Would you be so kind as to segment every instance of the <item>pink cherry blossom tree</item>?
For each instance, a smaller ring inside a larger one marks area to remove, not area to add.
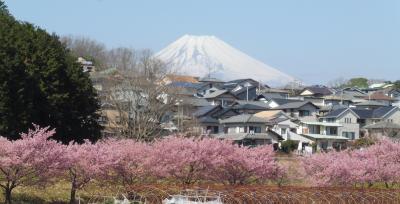
[[[218,148],[219,156],[211,162],[212,163],[209,175],[212,180],[224,183],[233,184],[243,184],[249,182],[252,177],[255,180],[262,181],[270,179],[273,180],[280,178],[284,175],[284,169],[275,161],[273,147],[268,145],[253,148],[241,147],[234,145],[225,143]]]
[[[337,186],[356,185],[358,184],[362,186],[366,185],[371,186],[375,183],[380,182],[385,183],[387,188],[400,181],[400,174],[398,170],[400,167],[400,144],[387,140],[382,140],[367,148],[340,152],[334,152],[318,154],[303,159],[302,163],[306,173],[314,184],[320,186]]]
[[[67,172],[69,181],[71,185],[70,200],[70,204],[76,203],[76,192],[84,187],[95,178],[102,178],[109,173],[110,169],[113,164],[113,157],[110,149],[106,148],[105,143],[101,143],[93,144],[86,140],[84,144],[69,144],[66,148],[65,157],[64,168]]]
[[[145,165],[151,151],[150,147],[148,144],[129,139],[117,140],[110,139],[102,142],[103,147],[110,157],[108,158],[109,162],[109,166],[111,173],[104,175],[104,179],[110,180],[114,183],[118,183],[124,186],[129,186],[139,182],[143,181],[150,176],[150,172]]]
[[[21,134],[21,140],[9,141],[4,138],[0,137],[0,186],[4,191],[5,199],[5,203],[10,204],[12,201],[12,192],[16,187],[26,185],[34,185],[40,183],[44,183],[54,174],[60,170],[60,165],[62,162],[63,149],[61,144],[49,139],[55,132],[54,130],[50,130],[49,127],[45,128],[40,128],[34,124],[34,128],[25,133]]]
[[[146,164],[153,175],[159,178],[164,178],[177,180],[184,184],[192,184],[204,177],[204,173],[210,165],[211,159],[209,150],[207,149],[213,147],[206,144],[210,139],[199,140],[188,138],[172,137],[156,141],[151,147],[152,149],[147,163]]]
[[[246,182],[251,178],[262,180],[271,179],[275,179],[283,175],[284,170],[275,162],[273,148],[270,146],[266,146],[254,148],[241,147],[234,145],[230,142],[207,138],[199,139],[174,137],[157,141],[151,146],[152,150],[149,156],[149,163],[147,165],[154,175],[160,178],[164,178],[178,180],[185,184],[192,184],[200,180],[211,180],[233,184],[242,184]]]

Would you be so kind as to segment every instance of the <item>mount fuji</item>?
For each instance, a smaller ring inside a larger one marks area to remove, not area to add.
[[[226,81],[235,79],[250,78],[272,85],[282,85],[295,80],[295,78],[261,62],[236,49],[223,41],[214,36],[201,36],[185,35],[155,54],[155,57],[163,61],[173,70],[181,74],[203,77],[211,77]]]

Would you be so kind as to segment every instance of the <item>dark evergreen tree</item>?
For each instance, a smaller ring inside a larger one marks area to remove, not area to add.
[[[4,3],[0,1],[0,135],[13,139],[19,138],[19,133],[27,130],[33,123],[43,126],[50,126],[56,128],[57,134],[54,138],[65,143],[72,141],[82,142],[85,138],[95,142],[100,136],[100,127],[97,122],[99,105],[95,91],[87,74],[83,73],[79,65],[64,45],[60,42],[59,37],[54,34],[49,34],[44,30],[28,23],[16,21],[9,13]]]

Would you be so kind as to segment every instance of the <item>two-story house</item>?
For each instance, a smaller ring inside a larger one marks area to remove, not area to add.
[[[329,150],[334,149],[338,150],[346,148],[346,143],[349,139],[346,137],[339,135],[339,130],[342,126],[341,124],[334,122],[301,122],[297,133],[306,137],[313,141],[317,146],[317,150]]]
[[[258,117],[253,114],[242,114],[225,119],[219,121],[223,128],[223,132],[221,132],[214,137],[221,139],[231,140],[237,143],[247,146],[251,146],[267,144],[277,144],[283,138],[278,134],[268,129],[266,125],[267,121],[265,118]]]
[[[353,111],[349,108],[340,108],[330,112],[326,115],[322,117],[318,118],[320,122],[333,123],[337,123],[342,125],[338,127],[338,135],[340,135],[349,139],[350,140],[354,140],[359,138],[360,126],[357,122],[359,118],[359,116]]]

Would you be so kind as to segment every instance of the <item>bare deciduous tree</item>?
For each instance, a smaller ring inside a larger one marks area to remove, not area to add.
[[[176,99],[170,87],[162,82],[164,78],[168,73],[162,62],[152,57],[151,52],[147,51],[143,51],[138,55],[135,70],[120,70],[124,78],[116,84],[111,89],[109,93],[109,99],[118,112],[118,118],[115,122],[114,126],[118,129],[117,131],[120,137],[130,138],[147,141],[159,136],[162,130],[161,124],[170,111],[172,112],[176,103]]]
[[[348,80],[344,79],[346,78],[340,77],[339,78],[332,80],[327,83],[327,86],[333,88],[342,88],[348,84]]]
[[[80,36],[65,36],[61,38],[61,40],[71,51],[76,57],[83,57],[87,59],[88,60],[93,60],[98,69],[103,69],[107,67],[107,50],[104,44],[101,43],[97,41],[86,37]]]

